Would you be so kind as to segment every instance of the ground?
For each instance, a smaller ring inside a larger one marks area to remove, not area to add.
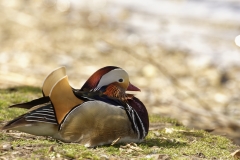
[[[185,127],[176,120],[161,116],[162,115],[150,115],[150,131],[144,142],[137,144],[133,143],[127,144],[101,146],[94,148],[87,148],[81,145],[72,143],[64,143],[53,139],[49,137],[40,137],[15,131],[2,131],[0,134],[0,158],[3,159],[113,159],[174,159],[234,159],[230,154],[239,148],[239,146],[235,145],[228,139],[224,137],[211,134],[206,131],[189,129]],[[21,86],[23,87],[17,87],[6,89],[0,89],[0,104],[1,126],[11,119],[26,112],[24,109],[8,108],[9,105],[22,102],[25,102],[41,96],[41,89],[36,87]]]

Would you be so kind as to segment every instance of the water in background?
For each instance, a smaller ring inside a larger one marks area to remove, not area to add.
[[[215,64],[221,67],[227,67],[231,65],[240,65],[240,47],[237,46],[234,41],[236,36],[240,34],[240,0],[174,0],[170,1],[164,0],[149,0],[145,1],[133,0],[114,0],[82,1],[72,0],[73,6],[79,9],[87,8],[93,12],[102,12],[111,16],[113,21],[119,25],[119,28],[124,29],[126,36],[129,36],[129,39],[133,41],[140,41],[152,45],[156,44],[166,47],[185,51],[195,55],[198,59],[195,63],[203,63],[207,61]],[[130,16],[123,21],[117,17],[121,13],[126,12]]]

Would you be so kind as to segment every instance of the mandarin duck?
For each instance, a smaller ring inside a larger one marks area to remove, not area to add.
[[[29,109],[28,112],[8,122],[2,129],[7,130],[15,130],[39,136],[48,136],[66,142],[70,142],[79,143],[88,147],[92,147],[101,145],[110,144],[117,140],[117,143],[142,142],[148,133],[149,127],[149,120],[147,110],[142,102],[132,94],[127,94],[126,91],[141,91],[129,82],[129,77],[126,71],[118,67],[112,66],[107,66],[96,71],[85,83],[81,89],[74,89],[69,85],[68,78],[66,74],[65,67],[58,68],[48,75],[43,84],[42,89],[43,97],[31,101],[26,103],[16,104],[9,107],[15,107]]]

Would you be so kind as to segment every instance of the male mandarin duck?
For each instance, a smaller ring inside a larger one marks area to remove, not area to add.
[[[149,127],[149,120],[147,111],[143,103],[133,95],[125,93],[127,91],[141,91],[129,82],[129,78],[127,72],[118,67],[112,66],[107,66],[96,71],[85,83],[81,89],[74,89],[69,84],[67,75],[64,67],[60,67],[47,76],[42,87],[43,97],[26,103],[18,104],[9,107],[25,108],[30,110],[26,113],[12,120],[5,125],[2,129],[9,130],[16,130],[39,136],[50,136],[64,142],[73,142],[82,144],[88,147],[92,147],[111,143],[117,140],[117,143],[140,142],[145,138],[148,133]]]

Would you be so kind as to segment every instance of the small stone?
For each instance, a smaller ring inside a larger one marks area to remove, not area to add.
[[[109,158],[107,155],[103,154],[100,156],[100,160],[108,160]]]
[[[172,128],[165,128],[165,133],[169,133],[170,134],[174,132],[174,129]]]
[[[57,158],[61,158],[61,154],[57,153],[56,156]]]
[[[7,144],[2,144],[2,150],[8,151],[8,150],[12,149],[12,147],[10,143],[5,143]]]
[[[160,160],[170,160],[170,156],[166,155],[159,155],[158,158]]]
[[[155,131],[153,132],[156,137],[160,137],[162,135],[157,131]]]
[[[152,155],[148,155],[144,158],[150,159],[163,160],[170,160],[170,157],[168,155],[154,154],[150,154]]]

